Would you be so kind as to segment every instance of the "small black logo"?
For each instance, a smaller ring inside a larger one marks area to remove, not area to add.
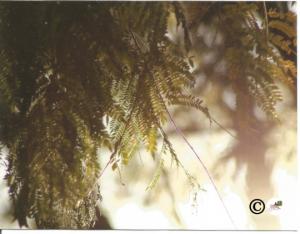
[[[249,208],[252,213],[256,214],[260,214],[264,212],[265,208],[265,203],[260,199],[255,199],[251,201],[249,205]]]
[[[270,210],[277,210],[281,209],[282,203],[282,201],[280,200],[278,201],[277,201],[273,204],[270,205]]]

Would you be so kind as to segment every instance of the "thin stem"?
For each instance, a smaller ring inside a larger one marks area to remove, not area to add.
[[[223,126],[216,120],[212,117],[210,115],[211,120],[215,123],[222,129],[226,132],[232,137],[236,139],[239,139],[227,129]]]
[[[183,139],[195,155],[209,178],[222,204],[229,218],[235,229],[237,229],[237,228],[224,202],[214,181],[208,169],[200,158],[196,151],[193,147],[189,142],[181,130],[179,129],[172,116],[168,109],[166,108],[167,113],[170,119],[170,120],[174,126],[176,131]],[[161,94],[159,92],[160,97],[162,98]]]

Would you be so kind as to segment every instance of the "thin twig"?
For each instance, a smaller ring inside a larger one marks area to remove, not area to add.
[[[215,123],[223,130],[229,134],[231,136],[236,139],[238,139],[237,136],[236,136],[227,129],[216,120],[212,117],[210,115],[211,120]]]
[[[170,120],[175,128],[176,131],[183,139],[195,155],[200,163],[204,169],[209,178],[224,208],[229,218],[235,229],[237,229],[235,224],[222,198],[214,181],[208,169],[205,165],[203,161],[202,161],[197,153],[193,147],[189,142],[181,130],[179,129],[172,116],[168,109],[166,107],[166,110]],[[161,94],[158,91],[159,96],[162,98]]]
[[[100,173],[99,178],[101,178],[101,177],[104,173],[106,169],[112,162],[114,158],[113,155],[115,155],[115,153],[113,153],[110,158],[108,162],[106,164],[102,171]]]

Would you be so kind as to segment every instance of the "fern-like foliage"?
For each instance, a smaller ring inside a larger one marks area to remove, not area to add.
[[[295,61],[285,58],[282,53],[289,55],[296,55],[296,14],[290,11],[284,12],[280,12],[277,8],[273,8],[264,3],[243,3],[239,2],[226,4],[220,3],[206,3],[205,7],[197,7],[197,3],[182,4],[181,6],[190,17],[188,23],[192,37],[195,41],[199,41],[197,34],[197,27],[202,24],[214,27],[217,34],[221,35],[224,41],[224,48],[221,53],[221,59],[225,60],[227,72],[227,82],[232,84],[235,90],[243,90],[246,94],[252,96],[252,100],[258,104],[266,113],[269,118],[277,120],[280,118],[276,112],[276,105],[282,98],[278,85],[279,81],[290,87],[294,92],[296,84],[296,68]],[[237,99],[242,98],[237,91]],[[199,17],[204,19],[199,23]],[[195,43],[194,47],[198,47]]]
[[[180,105],[194,107],[210,117],[207,110],[200,99],[190,94],[195,81],[187,62],[188,58],[167,36],[167,24],[170,14],[175,14],[177,21],[184,29],[186,52],[192,48],[192,41],[189,37],[189,30],[194,26],[188,22],[182,3],[156,2],[133,2],[119,3],[98,2],[74,3],[70,4],[65,2],[21,3],[1,2],[0,10],[0,142],[9,149],[8,160],[9,164],[6,177],[14,207],[14,216],[19,222],[20,226],[27,225],[26,217],[34,218],[39,228],[88,228],[92,226],[96,217],[95,209],[99,194],[98,181],[100,173],[100,167],[97,157],[97,148],[106,147],[111,150],[110,163],[122,162],[126,165],[142,145],[155,157],[157,151],[157,141],[160,136],[163,140],[163,154],[169,154],[186,173],[191,184],[197,184],[180,162],[163,128],[171,116],[167,108],[171,105]],[[289,37],[289,41],[270,34],[267,41],[263,29],[258,26],[253,14],[259,10],[256,4],[236,3],[238,4],[221,4],[216,12],[226,25],[223,29],[227,42],[225,57],[228,62],[229,80],[239,81],[268,114],[275,116],[274,104],[282,98],[275,83],[276,78],[294,84],[295,68],[288,60],[283,60],[275,50],[277,48],[290,53],[290,40],[294,41],[295,34],[272,10],[268,14],[275,19],[269,22],[267,26],[284,32]],[[213,4],[207,4],[203,9],[204,14],[211,10]],[[153,187],[159,176],[159,171],[149,186]],[[164,167],[162,158],[160,168]]]
[[[91,226],[95,217],[95,209],[98,193],[97,179],[101,170],[97,160],[97,148],[104,146],[112,148],[112,162],[120,159],[126,164],[141,145],[146,145],[148,150],[154,155],[157,149],[157,137],[162,134],[162,124],[167,121],[167,105],[180,103],[188,104],[192,97],[184,98],[183,89],[191,85],[193,78],[183,57],[174,53],[174,47],[166,36],[166,23],[169,12],[168,4],[162,3],[76,3],[71,5],[66,3],[41,3],[37,4],[23,3],[1,3],[1,140],[9,149],[7,179],[15,209],[14,214],[21,226],[26,224],[26,217],[34,217],[38,227],[45,228],[87,228]],[[167,149],[172,149],[171,143],[163,136]],[[171,156],[177,157],[172,150]],[[102,122],[107,119],[107,126]]]
[[[224,12],[221,16],[221,18],[228,22],[241,22],[239,23],[233,23],[233,27],[237,27],[235,30],[241,34],[236,41],[236,36],[228,36],[231,43],[224,56],[229,56],[227,60],[230,64],[229,73],[229,77],[237,86],[241,85],[246,87],[245,92],[248,92],[269,117],[278,120],[278,116],[276,112],[276,103],[282,99],[282,96],[277,85],[277,81],[281,81],[293,88],[295,84],[295,72],[293,77],[284,67],[281,57],[276,51],[278,44],[273,42],[274,35],[270,33],[270,35],[266,34],[267,27],[271,27],[274,25],[274,21],[264,22],[260,26],[258,23],[254,15],[260,10],[261,5],[253,4],[236,4],[236,7],[228,6],[224,6]],[[295,28],[289,26],[289,30],[295,33]],[[282,22],[282,24],[288,26],[288,22]],[[228,31],[227,35],[230,35]]]

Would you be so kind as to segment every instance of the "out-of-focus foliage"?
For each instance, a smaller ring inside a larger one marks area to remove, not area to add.
[[[292,54],[295,49],[295,16],[291,13],[282,14],[275,9],[268,10],[263,4],[235,3],[173,3],[169,2],[107,3],[7,3],[1,2],[0,10],[0,142],[9,149],[7,179],[14,206],[14,215],[21,226],[27,225],[26,217],[34,218],[39,228],[88,228],[92,226],[96,217],[95,208],[100,195],[97,181],[101,172],[97,159],[97,148],[106,147],[111,151],[110,165],[115,169],[120,161],[126,165],[142,144],[155,157],[157,153],[170,154],[180,167],[181,165],[163,128],[163,124],[170,118],[168,106],[179,105],[197,108],[210,118],[207,108],[203,106],[201,100],[190,93],[196,80],[192,71],[193,63],[188,54],[197,46],[193,41],[196,25],[206,21],[221,31],[226,41],[224,55],[228,69],[228,82],[233,82],[237,95],[237,108],[247,113],[247,106],[239,104],[239,100],[256,101],[270,117],[277,118],[274,104],[282,98],[275,82],[280,80],[294,89],[295,85],[296,70],[294,62],[284,57],[281,52]],[[174,14],[178,25],[184,29],[184,50],[167,36],[167,21]],[[164,165],[162,158],[158,170],[149,187],[154,186]],[[161,150],[156,146],[158,137],[163,138],[163,146]],[[194,179],[186,172],[192,184]]]
[[[239,3],[204,3],[202,7],[198,7],[196,3],[182,4],[183,9],[189,17],[186,26],[191,32],[192,37],[195,41],[192,47],[196,52],[197,58],[197,50],[202,45],[199,41],[198,31],[200,23],[215,29],[215,36],[212,40],[216,40],[218,34],[222,36],[223,43],[222,54],[219,50],[219,60],[223,59],[226,64],[226,77],[225,82],[233,84],[237,98],[237,105],[240,105],[239,100],[251,99],[259,105],[271,119],[278,119],[275,106],[283,98],[278,87],[278,82],[281,82],[289,86],[294,93],[296,85],[296,68],[295,61],[292,57],[296,55],[296,17],[294,13],[290,11],[284,12],[277,7],[268,6],[263,3]],[[237,107],[237,109],[248,109],[245,105]],[[291,56],[286,58],[285,54]],[[209,42],[214,45],[214,41]]]

